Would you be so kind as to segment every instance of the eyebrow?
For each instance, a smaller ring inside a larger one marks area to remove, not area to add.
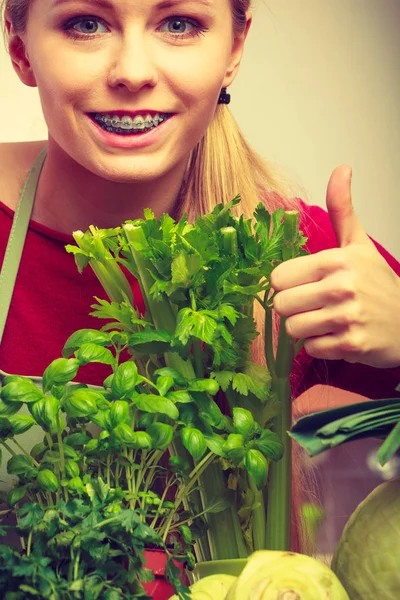
[[[164,10],[175,6],[179,4],[188,3],[196,3],[205,7],[210,8],[212,4],[212,0],[163,0],[157,4],[156,8],[160,10]],[[110,9],[114,9],[114,3],[108,0],[81,0],[88,4],[93,4],[96,6],[101,6]],[[79,1],[80,0],[54,0],[54,6],[58,6],[67,3]]]

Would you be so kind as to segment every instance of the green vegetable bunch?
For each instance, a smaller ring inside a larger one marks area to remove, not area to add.
[[[230,506],[218,517],[208,514],[208,541],[196,545],[197,560],[245,557],[254,550],[266,548],[284,550],[289,548],[291,497],[291,445],[287,433],[291,425],[291,396],[289,379],[294,358],[301,347],[287,336],[282,319],[276,351],[273,342],[273,291],[270,284],[271,271],[281,262],[306,253],[303,246],[306,241],[299,230],[299,213],[278,209],[271,215],[260,202],[251,220],[233,214],[240,201],[239,195],[226,205],[218,205],[212,213],[197,218],[194,224],[188,222],[185,215],[176,223],[168,214],[157,220],[151,210],[145,210],[144,219],[126,222],[121,228],[103,230],[92,227],[85,233],[78,231],[73,234],[77,245],[66,248],[74,254],[79,271],[90,265],[111,301],[99,300],[92,315],[113,321],[102,328],[113,327],[130,334],[128,347],[143,370],[170,367],[190,381],[196,378],[217,381],[227,400],[235,424],[223,446],[220,437],[211,435],[210,426],[221,432],[227,422],[216,403],[211,403],[201,390],[191,390],[199,418],[193,426],[204,436],[207,447],[222,459],[207,466],[199,480],[201,505],[204,511],[216,497]],[[261,307],[265,317],[265,357],[268,369],[252,361],[251,347],[259,333],[254,316],[255,302]],[[144,319],[139,323],[125,269],[138,278],[147,311]],[[263,491],[269,473],[268,522],[265,513]],[[190,407],[185,407],[185,414],[194,424]],[[182,445],[174,444],[177,455],[182,456]]]
[[[232,419],[223,416],[213,398],[220,388],[216,379],[193,378],[189,380],[173,369],[166,367],[153,370],[150,378],[140,374],[132,358],[121,362],[122,353],[129,347],[129,333],[117,331],[80,330],[69,338],[63,350],[64,357],[53,361],[44,372],[42,389],[28,378],[20,376],[4,376],[0,393],[0,444],[10,457],[7,462],[7,473],[18,478],[18,482],[7,495],[8,512],[14,510],[25,556],[22,561],[27,564],[39,555],[57,562],[57,574],[50,578],[53,584],[66,585],[69,591],[85,590],[86,579],[95,575],[102,581],[109,570],[99,572],[98,553],[108,563],[126,555],[129,568],[135,563],[129,594],[142,590],[139,579],[143,577],[143,557],[138,550],[150,545],[165,549],[169,558],[169,572],[178,592],[181,586],[173,559],[193,566],[192,545],[206,530],[205,513],[217,513],[226,508],[226,502],[216,497],[203,509],[197,499],[199,478],[209,465],[221,457],[239,464],[261,489],[265,483],[267,462],[263,454],[266,439],[275,437],[270,431],[261,429],[247,410],[236,408]],[[109,364],[111,373],[102,389],[72,382],[81,367],[90,363]],[[25,449],[19,437],[33,427],[41,427],[43,437],[33,448]],[[23,567],[14,564],[17,554],[6,551],[14,571]],[[47,583],[38,587],[45,597],[49,588]],[[176,455],[175,444],[183,447],[184,453]],[[6,576],[3,581],[7,591],[11,581]],[[233,442],[238,436],[243,439],[241,447]],[[122,575],[117,568],[117,588]],[[75,519],[69,520],[75,509]]]
[[[3,513],[15,512],[24,555],[0,547],[5,566],[0,591],[11,593],[10,599],[34,596],[53,598],[146,598],[142,583],[150,576],[144,567],[144,547],[162,548],[168,555],[167,574],[179,597],[186,600],[188,591],[180,580],[176,561],[193,567],[195,560],[245,557],[262,548],[283,549],[289,548],[291,463],[289,430],[291,422],[289,378],[293,360],[302,343],[290,340],[281,325],[276,351],[272,339],[272,307],[274,291],[270,287],[270,273],[281,262],[303,253],[304,239],[298,229],[298,214],[278,210],[271,216],[260,203],[252,220],[233,216],[239,197],[190,224],[184,216],[178,223],[165,214],[158,221],[150,210],[145,211],[145,219],[125,223],[121,228],[74,233],[77,246],[68,246],[80,270],[90,265],[107,293],[109,301],[96,298],[93,315],[108,321],[100,330],[78,330],[68,339],[60,357],[45,370],[41,388],[28,378],[19,376],[4,377],[0,391],[0,441],[8,474],[17,477],[17,482],[6,498],[8,507]],[[268,369],[253,362],[251,350],[258,333],[253,313],[255,301],[265,310],[265,353]],[[111,373],[97,389],[75,382],[80,368],[92,362],[108,365]],[[126,269],[138,278],[147,310],[144,316],[135,309]],[[25,448],[19,436],[33,427],[42,432],[33,448]],[[268,479],[268,520],[265,513],[264,494]],[[19,582],[22,572],[28,573],[29,581]],[[228,402],[228,410],[220,410],[224,397]]]

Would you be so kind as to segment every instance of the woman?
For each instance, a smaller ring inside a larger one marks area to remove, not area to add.
[[[87,316],[93,296],[105,296],[90,271],[79,276],[71,256],[63,249],[72,231],[90,226],[111,227],[141,216],[145,207],[152,207],[157,216],[166,211],[175,217],[185,209],[191,218],[242,193],[242,212],[249,216],[261,198],[271,211],[281,205],[302,210],[302,229],[309,238],[310,256],[298,258],[275,269],[272,278],[278,293],[274,304],[278,313],[287,317],[286,325],[291,336],[305,338],[305,348],[299,355],[293,377],[293,396],[321,381],[374,397],[392,396],[400,377],[400,318],[398,308],[400,264],[366,236],[352,209],[348,166],[337,167],[331,177],[327,194],[328,213],[292,197],[289,184],[274,168],[262,162],[246,143],[229,110],[227,89],[236,77],[251,22],[250,0],[185,0],[177,1],[139,0],[99,2],[63,0],[6,0],[5,22],[11,60],[23,84],[38,88],[49,133],[46,141],[27,144],[3,144],[0,148],[2,195],[0,254],[4,252],[26,175],[39,154],[36,198],[0,352],[0,368],[5,372],[40,375],[51,360],[59,356],[66,338],[78,328],[98,327],[98,321]],[[86,382],[101,384],[104,371],[87,366]]]

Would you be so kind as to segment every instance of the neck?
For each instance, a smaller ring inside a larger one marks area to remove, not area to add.
[[[147,181],[122,183],[108,180],[89,171],[74,160],[49,139],[47,156],[39,180],[32,217],[36,221],[58,232],[69,234],[76,230],[87,230],[91,224],[101,228],[111,228],[120,226],[123,222],[143,217],[143,210],[151,207],[158,219],[164,212],[176,217],[180,190],[187,164],[180,164],[172,170],[158,178]]]

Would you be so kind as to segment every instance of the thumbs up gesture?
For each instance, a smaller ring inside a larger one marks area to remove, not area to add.
[[[334,170],[328,183],[326,205],[339,247],[300,257],[280,264],[271,274],[271,285],[277,292],[274,301],[274,308],[282,316],[286,317],[286,330],[291,337],[305,339],[304,347],[308,354],[316,358],[331,359],[343,359],[349,362],[358,362],[377,367],[390,368],[400,366],[400,279],[383,258],[364,230],[356,215],[352,205],[351,188],[352,170],[343,164]]]

